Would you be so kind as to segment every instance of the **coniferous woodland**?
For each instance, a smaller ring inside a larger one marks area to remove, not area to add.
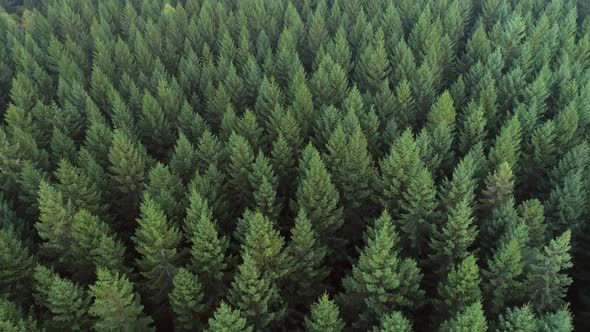
[[[0,331],[400,331],[563,331],[590,329],[590,1],[583,0],[57,0],[1,1],[0,6]]]

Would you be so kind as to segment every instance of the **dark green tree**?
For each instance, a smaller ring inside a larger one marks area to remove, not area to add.
[[[247,324],[246,320],[238,309],[233,309],[223,301],[215,312],[213,317],[210,318],[208,323],[209,325],[206,331],[209,332],[252,332],[252,327]]]
[[[564,299],[568,288],[573,280],[563,271],[572,267],[570,252],[570,246],[571,232],[568,230],[545,246],[542,252],[531,266],[531,271],[527,274],[526,287],[530,295],[532,302],[533,309],[537,312],[545,312],[559,309],[565,303]]]
[[[466,331],[482,332],[487,331],[488,325],[482,309],[482,305],[479,301],[470,305],[450,319],[444,322],[440,327],[440,331],[447,332],[468,332]]]
[[[180,240],[180,233],[176,227],[169,225],[161,207],[147,194],[145,194],[141,206],[141,213],[140,217],[137,221],[138,225],[135,234],[132,238],[136,251],[141,255],[137,262],[138,267],[145,280],[145,284],[153,301],[157,304],[161,304],[164,300],[168,298],[168,294],[172,287],[172,279],[178,263],[179,255],[177,248]]]
[[[313,146],[309,145],[303,153],[305,158],[300,161],[299,183],[296,194],[297,206],[305,212],[311,223],[313,228],[317,233],[322,244],[329,243],[334,238],[336,233],[343,225],[343,221],[342,208],[338,206],[340,196],[337,190],[333,184],[331,178],[319,153]]]
[[[383,316],[380,323],[378,327],[373,327],[373,332],[412,332],[412,323],[406,318],[398,311],[394,311],[393,313]]]
[[[89,312],[96,320],[93,327],[98,331],[110,331],[118,329],[122,327],[131,331],[135,330],[150,331],[154,329],[151,326],[152,321],[151,317],[147,316],[143,313],[143,306],[141,305],[139,295],[133,291],[133,283],[129,281],[127,277],[118,273],[113,273],[103,269],[99,269],[97,273],[97,280],[95,284],[90,286],[90,294],[93,299]]]
[[[278,323],[283,315],[282,301],[276,285],[271,279],[261,273],[257,266],[258,265],[247,253],[242,257],[243,261],[239,266],[230,290],[228,295],[228,299],[231,304],[240,310],[247,321],[256,329],[263,329],[269,327],[274,323]]]
[[[305,318],[305,331],[310,332],[316,332],[323,331],[336,332],[343,331],[345,326],[344,322],[340,316],[340,312],[338,306],[329,298],[327,293],[324,293],[311,307],[311,311],[309,316]]]
[[[171,305],[175,318],[175,329],[182,331],[190,331],[201,326],[200,319],[200,315],[206,308],[203,303],[204,292],[198,278],[188,270],[184,268],[179,268],[176,272],[172,281],[173,287],[169,296]]]

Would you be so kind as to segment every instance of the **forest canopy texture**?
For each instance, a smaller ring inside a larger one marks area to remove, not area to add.
[[[587,0],[59,0],[0,1],[0,331],[176,331],[245,332],[264,331],[482,332],[486,331],[565,332],[590,330],[590,6]]]

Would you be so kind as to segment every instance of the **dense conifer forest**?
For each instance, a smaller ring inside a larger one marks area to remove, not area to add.
[[[590,330],[590,0],[0,0],[0,331],[174,331],[245,332],[263,331],[482,332],[487,331],[562,332]]]

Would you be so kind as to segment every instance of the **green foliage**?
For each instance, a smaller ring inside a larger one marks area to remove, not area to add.
[[[343,305],[353,308],[355,316],[358,315],[358,320],[354,323],[360,327],[364,326],[368,327],[376,324],[380,318],[393,308],[412,307],[420,302],[423,292],[419,287],[422,275],[415,261],[409,258],[404,259],[400,258],[396,248],[398,237],[397,233],[392,226],[385,223],[374,229],[360,255],[358,262],[354,265],[351,273],[343,281],[346,292],[343,301]]]
[[[313,229],[310,221],[303,210],[300,210],[297,215],[294,226],[292,227],[290,240],[285,250],[291,265],[291,270],[287,276],[289,283],[286,287],[290,292],[294,302],[300,302],[307,304],[317,296],[325,278],[328,274],[329,270],[324,264],[326,256],[326,248],[320,244],[317,234]]]
[[[300,160],[299,183],[296,194],[297,202],[297,206],[305,212],[311,223],[313,228],[317,233],[322,243],[326,243],[341,228],[343,221],[342,208],[338,206],[340,196],[334,185],[323,161],[319,153],[312,145],[310,145],[303,151],[304,157]]]
[[[141,205],[141,216],[137,221],[138,225],[135,234],[132,238],[136,250],[140,255],[137,264],[141,273],[146,280],[146,286],[151,292],[151,297],[156,303],[160,303],[167,298],[169,292],[172,287],[172,281],[179,257],[177,247],[180,240],[180,233],[176,227],[168,225],[167,219],[159,205],[147,194],[146,194]]]
[[[373,332],[412,332],[412,326],[411,322],[407,319],[400,313],[400,312],[396,311],[383,317],[379,326],[380,327],[373,327]]]
[[[176,324],[176,329],[182,331],[191,331],[200,326],[199,315],[206,309],[202,302],[204,296],[202,286],[197,277],[185,268],[181,268],[177,270],[173,280],[173,287],[170,296],[170,302],[172,309],[175,314]]]
[[[257,262],[252,259],[246,252],[242,257],[243,261],[239,266],[230,290],[228,295],[228,299],[231,304],[240,310],[247,321],[256,329],[262,329],[267,327],[274,321],[279,320],[282,316],[284,311],[281,307],[281,299],[276,285],[272,279],[262,274],[257,266]]]
[[[9,299],[17,300],[22,296],[23,292],[27,292],[30,287],[34,264],[34,259],[31,255],[28,248],[20,241],[15,233],[7,229],[0,229],[0,291],[3,297]]]
[[[446,317],[453,316],[481,298],[479,269],[474,256],[469,255],[458,264],[450,268],[449,272],[445,280],[440,283],[438,287],[438,293],[441,299],[436,304],[437,311],[441,317]]]
[[[233,309],[228,305],[224,302],[221,303],[217,310],[215,311],[214,316],[209,319],[209,326],[206,331],[211,332],[252,332],[252,327],[247,324],[246,319],[242,317],[240,310]]]
[[[444,322],[440,327],[440,331],[449,332],[459,332],[476,331],[483,332],[487,330],[487,322],[482,309],[482,304],[478,301],[468,306],[468,307],[457,314],[452,318]]]
[[[90,286],[90,294],[94,300],[88,312],[95,318],[94,327],[97,331],[110,331],[122,328],[128,331],[136,331],[140,330],[145,331],[154,330],[150,326],[153,320],[143,313],[143,307],[140,303],[139,295],[133,292],[133,285],[125,276],[118,273],[112,273],[107,270],[99,269],[97,273],[97,280],[95,284]]]
[[[489,330],[564,331],[590,330],[590,213],[590,134],[590,6],[586,0],[546,1],[457,0],[385,1],[303,0],[63,1],[0,0],[0,307],[0,331],[108,330],[141,331],[152,329],[135,291],[142,295],[153,329],[231,331],[286,330],[469,330]]]
[[[571,277],[561,271],[572,267],[570,252],[570,247],[571,231],[566,231],[560,236],[550,241],[548,245],[544,247],[543,251],[537,258],[536,262],[532,264],[530,273],[527,276],[527,289],[531,294],[532,304],[535,311],[540,312],[544,312],[559,309],[564,303],[564,298],[568,287],[572,281]]]
[[[329,299],[328,295],[325,292],[311,307],[311,311],[309,316],[305,318],[305,330],[309,332],[329,331],[334,332],[342,331],[344,329],[345,325],[342,319],[337,305],[333,301]]]

